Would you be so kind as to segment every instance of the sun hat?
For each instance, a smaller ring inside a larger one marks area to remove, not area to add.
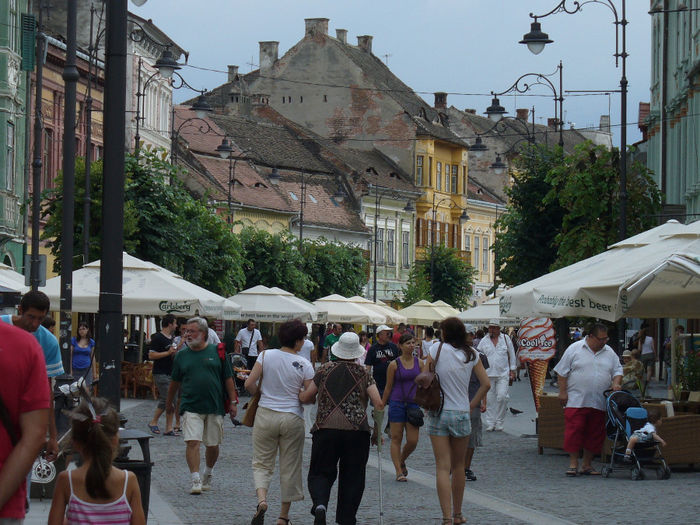
[[[383,331],[391,331],[393,332],[392,328],[384,324],[380,325],[379,325],[376,330],[376,334],[377,334]]]
[[[467,333],[475,334],[476,332],[476,331],[475,327],[471,324],[469,324],[465,323],[464,325]]]
[[[332,345],[331,351],[334,356],[340,359],[356,359],[363,356],[366,350],[359,344],[359,336],[353,332],[345,332],[340,337],[337,342]]]
[[[628,350],[624,350],[622,354],[622,357],[631,357],[633,356],[632,352]]]
[[[490,327],[493,326],[500,327],[500,320],[498,319],[491,319],[489,322],[488,326]]]

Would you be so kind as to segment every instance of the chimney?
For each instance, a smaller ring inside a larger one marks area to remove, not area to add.
[[[347,44],[347,35],[348,31],[345,29],[336,29],[336,31],[337,39],[344,44]]]
[[[447,92],[434,92],[434,105],[435,109],[447,109]]]
[[[230,83],[239,80],[238,75],[238,70],[239,66],[235,65],[228,65],[228,82]]]
[[[602,131],[610,133],[610,116],[608,115],[601,115],[600,120],[599,129]]]
[[[558,126],[558,119],[554,118],[548,118],[547,121],[547,125],[548,127],[556,130]]]
[[[267,41],[265,42],[259,42],[260,51],[259,56],[259,66],[261,71],[271,68],[278,58],[278,54],[279,42],[275,41]]]
[[[520,109],[516,109],[516,118],[520,120],[527,121],[529,116],[529,109],[525,108],[518,108]]]
[[[476,114],[476,109],[470,108],[465,108],[464,111],[465,113],[470,114]]]
[[[328,26],[329,18],[306,18],[305,21],[305,35],[310,35],[319,34],[328,35]]]
[[[372,54],[372,41],[373,37],[369,35],[357,36],[358,43],[358,47],[368,53]]]

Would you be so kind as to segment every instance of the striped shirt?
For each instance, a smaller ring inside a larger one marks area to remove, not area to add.
[[[101,504],[86,502],[77,497],[73,491],[72,476],[72,472],[69,472],[70,495],[66,515],[68,525],[128,525],[131,521],[132,510],[126,496],[126,492],[128,481],[128,472],[124,471],[125,478],[123,494],[113,502]]]

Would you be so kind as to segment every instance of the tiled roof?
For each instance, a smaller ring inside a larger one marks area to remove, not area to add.
[[[468,182],[468,198],[494,204],[505,205],[504,200],[500,198],[474,177],[469,177]]]

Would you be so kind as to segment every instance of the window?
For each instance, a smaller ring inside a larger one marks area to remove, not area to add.
[[[489,255],[490,249],[486,247],[488,247],[488,238],[484,236],[482,247],[482,268],[483,272],[489,272]]]
[[[451,173],[452,183],[451,185],[452,189],[452,193],[458,194],[458,166],[453,164]]]
[[[402,232],[402,265],[405,269],[410,267],[409,253],[410,239],[410,232]]]
[[[416,165],[416,185],[420,187],[421,186],[423,185],[423,166],[424,158],[422,155],[418,155],[420,156],[417,156]]]
[[[436,188],[437,190],[441,190],[442,186],[442,163],[438,161],[436,164],[436,183],[437,187]]]
[[[369,254],[370,261],[374,261],[373,240],[374,240],[373,233],[373,228],[369,226],[369,231],[370,237],[367,242],[367,247]]]
[[[449,193],[450,191],[451,193],[450,180],[450,166],[449,164],[445,164],[445,191]]]
[[[428,238],[428,243],[431,247],[434,243],[434,236],[433,225],[433,221],[429,219],[427,222]]]
[[[376,247],[377,251],[377,264],[384,264],[384,228],[377,228],[377,235],[376,239],[377,245]]]
[[[395,230],[391,229],[387,229],[387,263],[390,267],[395,265]]]
[[[467,175],[467,167],[463,166],[462,172],[463,172],[462,176],[463,182],[463,188],[462,186],[463,191],[463,195],[467,195],[468,194]]]
[[[448,229],[450,225],[448,223],[444,223],[442,224],[443,242],[444,246],[448,247],[449,240]]]
[[[49,129],[44,129],[44,136],[42,158],[42,189],[44,189],[52,187],[53,171],[52,153],[53,151],[53,130]]]
[[[428,173],[429,175],[428,186],[432,186],[432,174],[433,158],[431,157],[429,157],[429,162]]]
[[[468,252],[471,251],[471,236],[467,233],[465,233],[464,240],[464,250]]]
[[[16,51],[18,50],[18,21],[17,4],[17,0],[10,0],[9,5],[9,16],[8,39],[8,46],[11,50]]]
[[[13,123],[7,121],[6,150],[6,189],[10,191],[14,189],[15,167],[15,128]]]
[[[473,267],[478,269],[479,262],[480,248],[479,250],[480,239],[477,235],[474,238],[474,246],[473,261],[472,265]]]

